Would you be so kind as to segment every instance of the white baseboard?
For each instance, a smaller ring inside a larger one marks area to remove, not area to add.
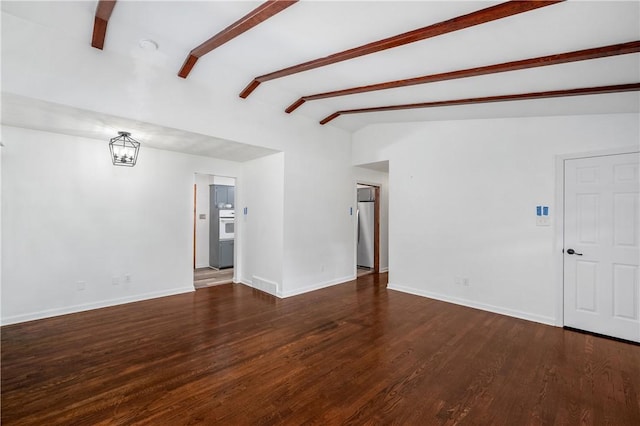
[[[555,318],[530,313],[482,303],[466,299],[459,298],[405,286],[389,283],[387,287],[389,289],[424,297],[473,308],[513,317],[539,323],[553,326],[557,326]]]
[[[246,286],[272,295],[278,297],[280,297],[274,287],[277,289],[277,283],[272,281],[253,276],[252,279],[241,279],[238,281],[234,281],[235,284],[241,284]]]
[[[191,292],[196,290],[191,286],[140,294],[126,297],[106,300],[92,303],[76,305],[60,308],[46,310],[2,318],[2,325],[6,325],[63,315],[85,311],[124,304],[151,299],[168,296]]]
[[[294,296],[317,290],[355,280],[357,278],[355,274],[319,283],[293,290],[283,292],[282,290],[278,292],[277,296],[281,298],[285,298]]]
[[[260,277],[253,275],[251,282],[251,286],[254,288],[272,295],[277,296],[279,286],[276,282]]]
[[[388,267],[384,267],[379,269],[379,273],[384,273],[388,272],[389,268]]]

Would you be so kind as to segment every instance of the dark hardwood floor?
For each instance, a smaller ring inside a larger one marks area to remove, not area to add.
[[[282,300],[237,284],[225,284],[185,294],[9,326],[2,327],[1,404],[2,425],[94,425],[98,424],[207,425],[397,424],[402,425],[640,425],[640,346],[560,329],[388,290],[386,274],[369,274],[356,281]]]

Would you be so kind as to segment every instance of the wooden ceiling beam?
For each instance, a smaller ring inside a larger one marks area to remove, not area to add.
[[[380,40],[327,56],[299,64],[257,77],[240,93],[240,98],[246,98],[257,88],[260,83],[302,72],[389,49],[456,31],[532,10],[562,2],[563,0],[552,0],[548,1],[538,0],[517,1],[513,0],[483,9],[445,21],[394,36]]]
[[[346,110],[338,111],[328,116],[319,122],[323,125],[342,115],[389,111],[438,107],[477,104],[522,100],[543,99],[549,98],[614,93],[636,91],[640,91],[640,83],[626,84],[594,87],[562,90],[495,96],[463,99],[449,100],[431,102],[407,104],[374,107]]]
[[[97,5],[94,20],[94,26],[91,46],[103,50],[108,22],[115,6],[117,0],[100,0]]]
[[[640,40],[618,44],[558,54],[551,55],[485,66],[406,79],[386,82],[304,96],[289,106],[285,111],[290,113],[308,101],[335,97],[422,84],[477,76],[560,64],[572,62],[640,52]]]
[[[254,27],[297,2],[300,0],[269,0],[203,43],[191,50],[178,74],[181,78],[186,78],[189,74],[199,58]]]

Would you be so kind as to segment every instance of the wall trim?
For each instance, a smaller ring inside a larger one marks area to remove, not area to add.
[[[195,291],[194,286],[188,286],[159,291],[146,293],[120,298],[104,300],[99,302],[75,305],[66,307],[45,310],[2,318],[2,326],[30,321],[86,311],[113,306],[163,297],[192,292]]]
[[[389,270],[388,266],[386,267],[381,267],[379,273],[387,273]]]
[[[261,277],[253,275],[251,281],[252,287],[259,290],[272,295],[277,295],[279,286],[277,282]]]
[[[466,299],[454,297],[437,293],[395,284],[389,283],[387,287],[389,289],[424,297],[477,309],[494,313],[508,316],[552,326],[556,326],[556,319],[552,317],[543,316],[522,311],[510,309],[493,305],[478,302]]]
[[[259,278],[259,277],[254,276],[252,280],[246,279],[242,279],[238,281],[233,281],[234,284],[238,284],[243,285],[258,291],[280,298],[276,291],[273,293],[264,288],[261,288],[259,283],[254,283],[254,281],[258,280],[266,281],[269,283],[271,283],[277,287],[277,283]]]
[[[554,250],[558,255],[554,257],[554,270],[556,294],[556,321],[555,325],[560,327],[564,326],[564,259],[563,255],[564,243],[564,165],[566,160],[632,153],[636,153],[640,152],[639,146],[627,146],[629,147],[616,148],[594,151],[556,155],[555,162],[555,202],[556,208]]]
[[[232,282],[235,284],[238,284],[246,286],[250,288],[255,289],[252,284],[251,280],[242,279],[236,282],[237,281]]]
[[[355,274],[347,276],[327,281],[322,282],[290,291],[278,291],[277,296],[281,298],[285,298],[294,296],[317,290],[325,288],[355,280],[357,278]]]

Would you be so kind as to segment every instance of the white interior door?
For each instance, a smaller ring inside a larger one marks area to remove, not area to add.
[[[640,305],[639,264],[640,260],[639,153],[630,153],[586,158],[565,160],[564,281],[564,325],[584,330],[634,341],[640,342]]]

